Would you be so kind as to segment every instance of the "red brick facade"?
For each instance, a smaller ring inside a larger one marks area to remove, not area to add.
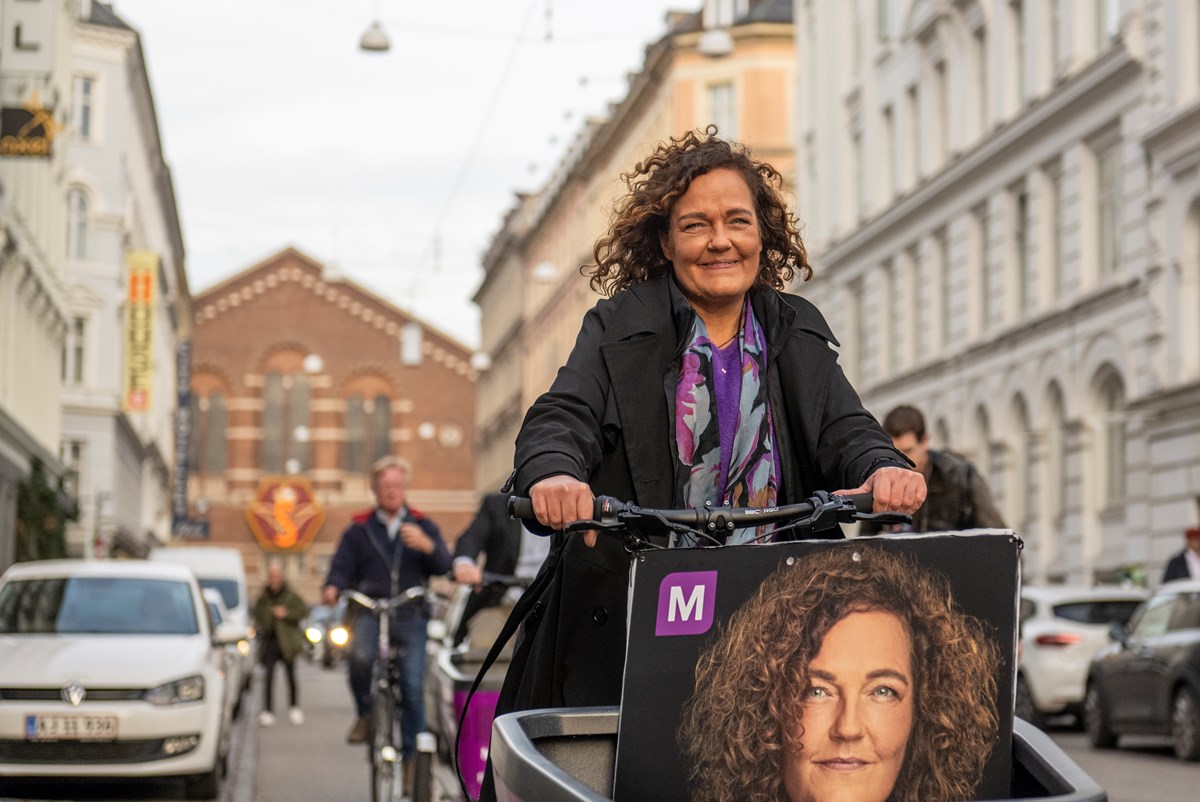
[[[376,445],[413,463],[410,503],[437,522],[451,544],[469,521],[476,504],[473,451],[476,371],[470,365],[471,350],[348,280],[326,278],[321,264],[290,248],[196,296],[191,388],[197,401],[196,454],[188,481],[191,516],[208,519],[212,537],[205,545],[231,545],[243,550],[252,596],[257,596],[265,574],[265,555],[244,517],[262,479],[287,474],[309,480],[326,518],[307,550],[281,553],[290,582],[312,603],[336,544],[352,515],[372,505],[367,469],[372,454],[370,424],[375,423]],[[225,436],[210,444],[206,439],[222,429]],[[366,429],[365,441],[352,436]],[[419,327],[419,342],[410,338]],[[292,460],[279,463],[282,452]]]

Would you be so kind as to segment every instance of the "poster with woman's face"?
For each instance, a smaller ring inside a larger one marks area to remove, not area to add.
[[[614,799],[643,799],[651,788],[655,799],[703,802],[946,802],[1009,797],[1020,541],[1011,532],[927,535],[652,552],[637,556],[632,576],[627,657],[619,726]]]

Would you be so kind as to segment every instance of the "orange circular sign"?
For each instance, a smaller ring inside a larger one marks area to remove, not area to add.
[[[309,547],[324,521],[324,512],[307,480],[288,477],[263,479],[260,483],[254,499],[246,508],[245,515],[249,527],[264,550],[279,551],[303,551]]]

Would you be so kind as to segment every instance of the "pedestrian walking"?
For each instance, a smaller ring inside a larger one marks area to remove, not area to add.
[[[263,706],[259,716],[259,726],[269,727],[275,724],[273,709],[273,684],[276,663],[282,663],[287,678],[289,694],[289,718],[292,724],[299,725],[305,720],[299,704],[298,691],[295,673],[295,659],[303,647],[300,623],[307,614],[307,606],[301,598],[284,580],[282,563],[273,560],[269,565],[267,583],[255,606],[254,615],[260,646],[260,653],[265,675]]]

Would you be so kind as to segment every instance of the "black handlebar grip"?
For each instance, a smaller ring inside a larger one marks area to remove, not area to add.
[[[853,503],[856,510],[860,513],[868,514],[873,512],[873,494],[869,492],[866,493],[851,495],[845,497]]]
[[[536,520],[531,499],[523,497],[511,496],[508,503],[508,511],[511,518],[525,520]],[[593,504],[593,520],[601,520],[611,515],[618,509],[624,506],[612,497],[602,495],[595,497]]]
[[[523,520],[531,520],[536,519],[533,509],[532,499],[528,498],[515,496],[510,496],[508,504],[508,511],[511,518]]]

